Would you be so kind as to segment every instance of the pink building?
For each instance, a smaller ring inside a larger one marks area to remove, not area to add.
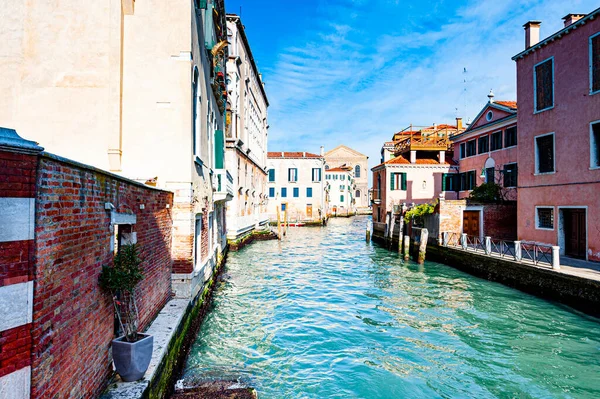
[[[385,223],[387,213],[393,211],[394,205],[431,203],[441,195],[448,199],[456,199],[456,193],[451,190],[444,190],[449,174],[457,173],[457,167],[452,158],[452,145],[450,137],[463,131],[460,118],[459,126],[445,125],[438,125],[417,129],[412,126],[394,135],[393,142],[385,143],[382,152],[382,163],[372,168],[373,174],[373,188],[372,192],[373,212],[373,222]]]
[[[513,101],[494,101],[494,96],[491,92],[488,96],[489,101],[478,114],[471,125],[462,133],[453,137],[456,159],[458,156],[460,173],[456,180],[446,189],[459,191],[459,199],[467,198],[474,187],[486,183],[496,183],[502,187],[503,200],[516,200],[517,172],[517,103]]]
[[[519,180],[518,197],[518,239],[541,242],[560,246],[563,255],[600,262],[600,8],[588,14],[570,14],[564,17],[566,27],[539,42],[540,21],[531,21],[525,24],[526,49],[512,58],[517,63],[517,94],[519,102],[518,123],[519,128],[518,147]]]

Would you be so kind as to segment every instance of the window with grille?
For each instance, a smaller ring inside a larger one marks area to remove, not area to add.
[[[466,156],[468,157],[476,155],[476,140],[471,140],[466,143],[467,144],[466,151]]]
[[[510,187],[517,187],[517,164],[515,163],[511,163],[513,164],[508,164],[504,165],[503,182],[503,186],[507,188]]]
[[[536,173],[550,173],[555,171],[554,160],[554,134],[547,135],[536,137],[536,146],[535,150],[536,166]]]
[[[513,127],[507,128],[505,131],[505,147],[517,146],[517,128],[518,127],[514,126]]]
[[[591,138],[590,136],[591,149],[590,153],[591,157],[591,162],[590,167],[595,168],[600,167],[600,121],[591,125]]]
[[[289,168],[288,171],[288,181],[291,182],[297,182],[298,176],[298,169],[296,168]]]
[[[534,69],[534,84],[535,82],[534,109],[537,112],[542,111],[553,107],[554,97],[553,57],[533,67]]]
[[[544,229],[553,229],[554,225],[554,217],[553,213],[554,209],[552,208],[537,208],[537,228]]]
[[[478,139],[478,153],[480,154],[485,153],[489,151],[489,136],[487,135],[485,136],[483,136]]]
[[[498,131],[500,132],[493,133],[491,136],[491,151],[502,149],[502,131]]]
[[[591,93],[600,92],[600,33],[598,33],[590,38],[590,78],[591,80],[590,85]]]

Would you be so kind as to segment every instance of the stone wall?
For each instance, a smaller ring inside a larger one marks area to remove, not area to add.
[[[439,230],[440,233],[445,232],[451,232],[459,234],[462,233],[463,221],[463,212],[466,207],[466,200],[441,200],[436,208],[436,212],[440,214],[439,223],[440,223]]]

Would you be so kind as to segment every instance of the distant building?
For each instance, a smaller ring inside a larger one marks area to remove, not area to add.
[[[570,14],[564,17],[564,28],[541,41],[539,33],[541,21],[531,21],[525,24],[525,50],[513,57],[517,67],[517,94],[519,103],[518,122],[519,129],[518,152],[519,177],[518,186],[518,239],[559,245],[562,254],[581,259],[600,261],[600,153],[600,8],[588,14]]]
[[[267,181],[267,148],[268,136],[267,109],[269,105],[262,79],[255,62],[240,17],[229,13],[227,17],[227,31],[229,46],[229,57],[227,65],[228,85],[226,144],[226,163],[234,188],[234,195],[227,207],[227,238],[233,241],[268,223],[267,206],[268,202]]]
[[[381,223],[385,222],[387,212],[393,212],[393,205],[430,203],[441,195],[448,199],[456,199],[456,193],[446,186],[446,182],[452,179],[451,175],[458,172],[458,168],[452,157],[452,148],[451,137],[464,131],[460,118],[457,126],[447,125],[436,125],[422,128],[411,126],[393,136],[394,149],[392,154],[386,155],[390,147],[389,142],[385,144],[382,153],[382,158],[387,160],[372,168],[373,176],[372,200],[373,204],[373,221]]]
[[[326,200],[329,210],[328,215],[346,215],[356,213],[356,199],[353,194],[357,191],[356,182],[354,177],[354,173],[351,167],[341,167],[337,168],[332,168],[325,170],[326,190]]]
[[[271,221],[277,221],[278,210],[282,221],[286,211],[290,222],[312,222],[321,220],[328,214],[325,199],[325,191],[324,168],[325,161],[324,156],[306,152],[268,152],[268,183],[269,207],[268,211]]]
[[[475,118],[473,123],[462,133],[452,137],[455,151],[454,157],[458,159],[460,172],[458,176],[446,186],[446,191],[459,191],[459,199],[468,198],[471,190],[483,183],[496,183],[503,188],[504,200],[516,200],[517,174],[517,103],[513,101],[494,101],[494,95],[490,93],[488,102]]]
[[[344,145],[341,145],[325,153],[326,170],[328,169],[341,167],[351,169],[355,182],[356,187],[352,193],[355,203],[356,208],[366,210],[370,207],[368,188],[368,157]]]

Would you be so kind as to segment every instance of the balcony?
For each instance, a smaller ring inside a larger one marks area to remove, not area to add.
[[[454,128],[445,126],[441,128],[431,127],[414,131],[414,125],[396,134],[395,137],[396,143],[394,147],[394,153],[398,155],[410,151],[415,151],[419,150],[424,151],[444,151],[450,149],[452,145],[450,138],[458,131]]]
[[[233,186],[233,179],[231,175],[227,170],[219,169],[215,171],[213,183],[214,196],[213,197],[215,202],[224,201],[230,201],[233,197],[234,193]]]
[[[370,190],[372,204],[380,205],[382,201],[381,202],[380,190],[376,189],[371,189],[373,190]]]

